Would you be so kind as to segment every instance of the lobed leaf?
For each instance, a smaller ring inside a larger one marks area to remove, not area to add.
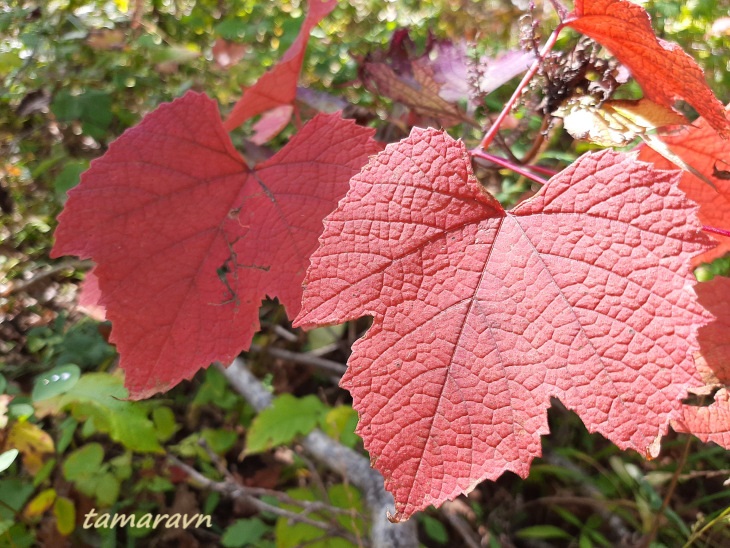
[[[216,360],[227,363],[248,346],[259,327],[258,308],[264,296],[278,297],[292,318],[299,310],[303,275],[321,229],[321,220],[345,193],[348,180],[378,148],[371,138],[372,130],[362,128],[336,114],[315,116],[275,157],[249,169],[223,129],[215,102],[203,95],[191,92],[171,103],[162,105],[112,144],[108,152],[83,175],[81,184],[71,191],[65,211],[60,215],[53,255],[71,254],[93,259],[102,302],[113,328],[110,340],[118,347],[131,398],[140,399],[168,389]]]
[[[699,300],[715,317],[715,321],[701,328],[698,333],[700,349],[696,357],[697,366],[700,374],[706,384],[702,389],[693,391],[702,394],[710,405],[683,405],[678,414],[679,418],[672,421],[672,426],[676,431],[693,434],[704,442],[712,441],[730,450],[730,340],[727,335],[730,331],[730,278],[717,277],[710,281],[698,284],[696,288]],[[714,397],[709,395],[714,391]]]
[[[678,97],[683,99],[695,108],[699,114],[707,119],[712,127],[725,138],[730,137],[730,124],[723,114],[723,106],[707,85],[702,70],[693,59],[676,44],[657,38],[653,31],[648,13],[641,7],[627,0],[575,0],[575,11],[568,18],[567,25],[595,40],[611,51],[615,57],[629,69],[649,100],[670,107]]]
[[[408,139],[387,147],[351,180],[351,190],[325,222],[325,229],[306,276],[302,309],[294,324],[311,328],[373,315],[374,323],[364,338],[356,342],[342,386],[350,390],[361,419],[357,430],[396,500],[396,519],[404,519],[430,504],[439,504],[509,470],[526,477],[532,459],[541,454],[540,436],[548,433],[546,411],[555,396],[580,416],[590,431],[599,432],[621,447],[655,457],[659,441],[689,387],[700,384],[692,358],[697,328],[709,320],[692,291],[691,257],[709,246],[695,215],[696,207],[677,189],[678,173],[658,170],[627,155],[608,150],[585,155],[546,184],[537,195],[508,212],[476,182],[465,145],[436,130],[414,129]]]
[[[730,141],[721,138],[706,119],[697,119],[691,127],[682,128],[671,134],[660,136],[662,140],[672,152],[701,173],[705,178],[712,182],[715,188],[691,173],[683,172],[679,188],[686,193],[688,197],[700,206],[698,214],[700,221],[705,225],[730,231],[730,180],[722,176],[722,171],[730,170]],[[708,262],[730,251],[730,238],[711,234],[719,242],[715,248],[697,257],[694,263]],[[674,169],[674,165],[649,147],[642,147],[639,153],[639,159],[651,162],[659,169]],[[730,123],[730,105],[723,114]]]
[[[308,0],[308,12],[298,36],[279,62],[270,71],[266,73],[252,86],[245,91],[241,99],[237,102],[229,116],[222,125],[227,131],[231,131],[252,117],[278,107],[293,104],[296,97],[297,84],[310,34],[313,28],[326,16],[332,11],[337,4],[337,0]],[[281,112],[278,112],[279,124],[282,128]],[[258,139],[262,141],[264,133],[260,133]]]

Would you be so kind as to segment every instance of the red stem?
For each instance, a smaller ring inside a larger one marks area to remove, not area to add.
[[[532,171],[546,175],[550,177],[554,176],[559,172],[555,170],[550,168],[531,164],[526,167]]]
[[[480,148],[485,150],[493,140],[497,133],[502,123],[520,96],[523,90],[539,69],[540,65],[544,58],[553,48],[560,32],[565,25],[565,22],[561,22],[556,28],[550,36],[548,40],[541,50],[538,57],[533,63],[528,71],[525,75],[510,99],[506,104],[504,108],[487,132],[479,146]]]
[[[532,168],[532,165],[527,168],[514,164],[508,160],[485,152],[478,149],[469,150],[471,156],[480,158],[501,166],[509,169],[541,185],[546,183],[546,181],[528,170]]]
[[[730,230],[723,229],[709,226],[703,226],[702,229],[706,232],[707,232],[727,237],[730,237]]]

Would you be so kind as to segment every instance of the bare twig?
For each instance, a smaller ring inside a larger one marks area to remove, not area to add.
[[[415,523],[411,521],[403,523],[391,523],[387,518],[388,512],[394,512],[394,505],[392,495],[384,490],[382,475],[370,467],[368,459],[332,439],[319,430],[315,430],[303,438],[301,446],[320,463],[346,478],[363,492],[367,504],[372,514],[371,541],[374,548],[409,548],[418,546]],[[273,396],[247,368],[242,359],[238,358],[227,368],[217,364],[232,386],[258,411],[270,406]]]
[[[277,358],[312,367],[334,375],[342,376],[345,372],[347,368],[341,363],[304,353],[299,353],[276,347],[263,347],[256,345],[251,345],[251,351],[263,353],[267,353],[271,356]]]
[[[27,291],[33,286],[42,281],[62,271],[74,269],[89,269],[93,267],[92,261],[85,261],[74,259],[65,260],[45,270],[40,271],[35,274],[28,280],[18,281],[14,283],[7,289],[0,294],[0,297],[5,297],[22,292]]]
[[[275,333],[281,337],[289,342],[297,342],[298,338],[296,334],[292,332],[277,324],[273,329]]]
[[[441,512],[452,526],[459,534],[464,542],[464,546],[471,548],[480,548],[480,542],[479,537],[459,511],[454,501],[447,501],[441,508]]]
[[[240,499],[261,512],[268,512],[295,522],[304,523],[318,528],[328,533],[328,535],[341,537],[356,545],[361,545],[356,537],[340,528],[328,523],[310,518],[306,514],[323,509],[332,510],[329,506],[320,502],[302,501],[289,498],[286,502],[301,505],[305,511],[301,513],[293,512],[267,503],[253,496],[250,488],[236,484],[230,481],[217,482],[210,479],[172,455],[168,455],[168,459],[176,466],[184,471],[189,477],[193,485],[199,488],[212,490],[234,499]]]

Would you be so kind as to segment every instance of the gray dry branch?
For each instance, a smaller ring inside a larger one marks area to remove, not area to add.
[[[362,491],[373,518],[371,529],[371,543],[374,548],[414,548],[418,546],[416,526],[413,520],[403,523],[391,523],[387,517],[389,512],[395,513],[393,496],[385,490],[382,474],[371,468],[367,458],[337,442],[319,430],[315,430],[303,438],[302,447],[321,464],[344,477]],[[233,388],[246,399],[249,404],[259,412],[271,405],[273,396],[249,370],[242,359],[238,358],[227,368],[219,364],[219,368],[226,377]]]

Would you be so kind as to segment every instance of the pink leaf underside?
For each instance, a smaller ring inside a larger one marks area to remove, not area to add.
[[[249,119],[268,110],[284,105],[290,105],[295,101],[297,84],[310,34],[313,28],[334,9],[338,0],[309,0],[307,15],[296,39],[276,66],[265,74],[251,87],[245,90],[243,97],[238,101],[223,125],[227,131],[231,131]]]
[[[730,231],[730,180],[716,176],[715,168],[725,172],[730,171],[730,140],[722,139],[704,119],[698,119],[689,127],[680,128],[672,134],[661,137],[670,150],[713,182],[715,189],[691,173],[683,172],[680,187],[688,196],[700,206],[698,215],[701,222],[705,225]],[[712,234],[719,244],[715,248],[697,257],[694,263],[708,262],[730,251],[730,238]],[[639,159],[652,162],[660,169],[669,169],[676,168],[673,164],[648,147],[643,145],[639,154]],[[725,115],[730,121],[730,105],[725,111]]]
[[[709,319],[692,292],[691,257],[709,245],[695,216],[695,208],[676,187],[678,172],[659,171],[626,155],[610,151],[585,155],[545,185],[538,194],[507,213],[475,180],[465,146],[439,131],[415,128],[408,139],[387,147],[352,179],[350,192],[329,217],[306,277],[302,309],[294,325],[327,325],[369,315],[375,318],[366,336],[355,344],[342,385],[350,391],[360,416],[358,431],[396,501],[397,520],[466,492],[485,478],[495,479],[507,469],[526,477],[532,459],[541,454],[540,436],[548,433],[546,411],[555,396],[580,416],[590,430],[599,432],[620,446],[652,455],[687,389],[700,383],[692,358],[697,328]]]
[[[106,309],[100,304],[102,295],[98,283],[98,279],[93,269],[87,273],[80,287],[78,302],[80,310],[90,317],[100,322],[106,320]]]
[[[701,328],[698,333],[700,349],[696,360],[698,369],[709,390],[702,391],[709,392],[719,387],[711,404],[707,406],[683,405],[679,412],[680,419],[672,421],[672,427],[679,432],[685,432],[693,434],[705,442],[712,441],[730,450],[730,373],[730,278],[717,277],[711,281],[697,285],[696,289],[699,301],[716,317],[715,321]]]
[[[262,145],[266,143],[281,132],[286,126],[291,118],[294,108],[290,105],[283,105],[274,108],[264,113],[258,121],[253,126],[254,133],[250,139],[250,141],[257,145]]]
[[[59,220],[53,256],[70,254],[93,259],[108,317],[113,323],[112,341],[117,344],[131,397],[140,399],[169,388],[216,360],[226,363],[247,347],[259,327],[258,308],[264,296],[278,297],[292,318],[300,308],[302,279],[322,228],[322,219],[346,193],[348,181],[379,148],[372,139],[372,132],[336,115],[319,115],[302,128],[280,152],[251,170],[233,147],[220,121],[216,103],[204,95],[191,92],[171,103],[162,105],[112,144],[108,152],[93,164],[73,191]]]
[[[438,42],[434,47],[434,51],[428,57],[434,72],[434,79],[441,87],[438,94],[445,100],[454,103],[468,99],[475,107],[482,103],[482,99],[474,95],[487,95],[527,70],[535,58],[534,53],[517,50],[506,51],[494,58],[484,55],[477,62],[470,58],[465,43]]]
[[[649,15],[643,8],[627,0],[576,0],[574,13],[568,25],[578,31],[592,38],[605,47],[628,68],[648,98],[657,103],[671,107],[676,99],[683,99],[693,106],[699,114],[707,119],[713,128],[725,137],[730,136],[730,124],[723,114],[723,107],[706,83],[703,71],[692,58],[677,45],[657,38],[652,28]]]

